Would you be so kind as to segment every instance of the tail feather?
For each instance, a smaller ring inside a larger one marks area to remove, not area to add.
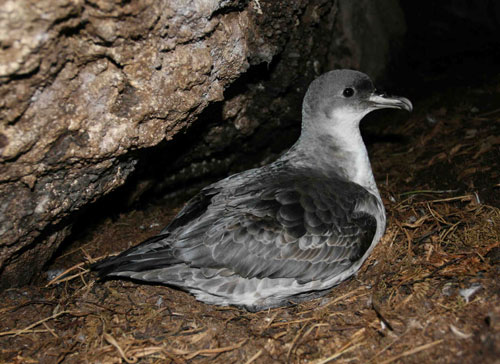
[[[175,264],[182,262],[172,255],[172,251],[167,248],[158,249],[158,242],[168,236],[168,234],[164,234],[149,238],[135,247],[123,252],[117,256],[107,258],[91,265],[90,269],[97,272],[100,278],[111,276],[117,273],[125,271],[132,271],[136,272],[169,266]],[[151,246],[150,250],[147,246]]]

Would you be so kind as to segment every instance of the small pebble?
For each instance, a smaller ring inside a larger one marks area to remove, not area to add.
[[[475,294],[482,286],[480,284],[476,283],[473,283],[469,288],[461,289],[459,292],[461,296],[465,299],[466,303],[468,303],[471,296]]]
[[[461,331],[457,328],[454,325],[450,324],[450,329],[458,338],[463,339],[467,339],[472,337],[472,334],[468,333],[465,333]]]
[[[158,307],[162,307],[161,306],[163,302],[163,298],[160,296],[157,300],[156,304]]]
[[[51,281],[55,278],[57,277],[65,271],[65,269],[51,269],[53,270],[48,270],[46,273],[47,277],[47,281]]]
[[[432,115],[428,114],[426,117],[426,121],[431,125],[435,125],[437,122],[437,121]]]

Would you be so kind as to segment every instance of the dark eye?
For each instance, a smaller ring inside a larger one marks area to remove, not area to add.
[[[350,97],[354,95],[354,90],[351,88],[345,88],[343,91],[343,96],[346,97]]]

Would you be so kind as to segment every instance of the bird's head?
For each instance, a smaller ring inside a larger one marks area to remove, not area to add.
[[[389,108],[402,109],[411,112],[413,107],[411,103],[407,98],[387,95],[376,91],[371,79],[363,73],[352,70],[335,70],[324,74],[311,83],[304,99],[303,108],[303,115],[304,123],[312,123],[311,127],[320,128],[329,128],[358,127],[361,119],[370,112],[378,109]]]

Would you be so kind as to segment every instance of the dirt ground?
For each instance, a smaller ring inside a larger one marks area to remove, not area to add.
[[[7,363],[325,363],[500,363],[500,212],[499,207],[500,82],[498,78],[480,86],[451,88],[417,100],[411,117],[400,114],[381,125],[370,121],[367,130],[373,167],[387,210],[388,220],[387,232],[357,276],[337,286],[325,297],[289,307],[254,313],[230,307],[211,306],[198,302],[189,294],[165,287],[122,281],[99,282],[86,268],[88,263],[112,253],[116,253],[156,233],[173,217],[180,207],[157,204],[97,221],[75,238],[34,285],[0,292],[0,363]]]

